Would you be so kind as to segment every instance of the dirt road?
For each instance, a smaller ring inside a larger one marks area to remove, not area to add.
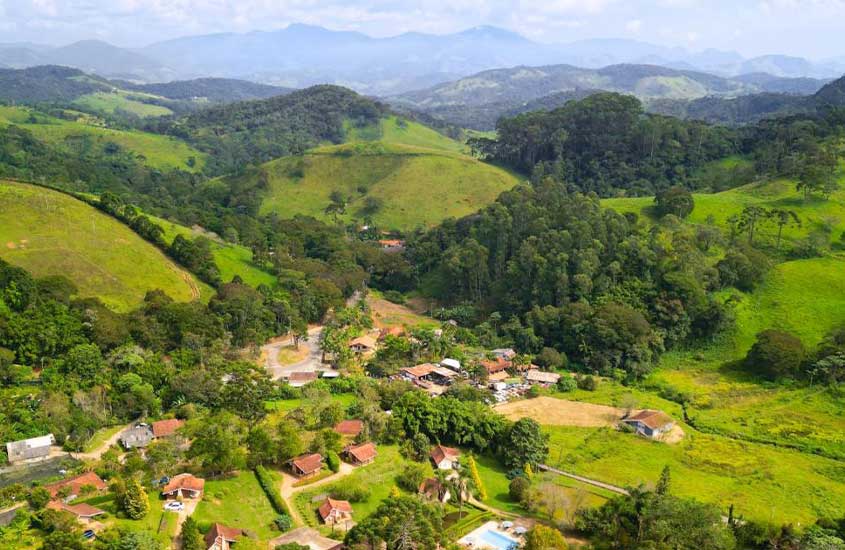
[[[280,495],[285,502],[291,514],[292,520],[296,526],[303,526],[308,525],[302,517],[295,505],[294,497],[297,493],[332,483],[348,475],[354,471],[355,467],[345,462],[341,462],[340,468],[337,473],[306,485],[295,487],[294,486],[300,479],[286,473],[282,473],[283,479],[280,485]]]
[[[299,343],[308,349],[308,354],[304,360],[291,364],[283,365],[279,363],[279,351],[285,347],[293,345],[293,338],[285,338],[270,342],[261,347],[262,356],[265,357],[265,368],[273,380],[278,380],[293,372],[312,372],[331,371],[331,367],[322,363],[322,353],[320,347],[320,340],[323,328],[318,326],[308,329],[308,340]]]

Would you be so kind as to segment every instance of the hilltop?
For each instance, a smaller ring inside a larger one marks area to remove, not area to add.
[[[39,277],[63,275],[78,288],[78,297],[98,297],[106,306],[119,311],[127,311],[140,304],[147,290],[161,289],[177,301],[195,300],[210,294],[209,288],[123,224],[93,207],[66,194],[31,185],[0,180],[0,193],[4,207],[0,211],[0,257],[29,271]]]

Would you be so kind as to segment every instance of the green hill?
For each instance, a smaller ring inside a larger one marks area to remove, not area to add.
[[[90,138],[95,146],[101,148],[110,142],[143,157],[144,163],[151,167],[166,170],[179,169],[189,171],[198,171],[204,166],[207,156],[184,142],[171,137],[132,130],[127,131],[106,128],[101,120],[96,117],[79,112],[65,111],[69,119],[53,117],[26,107],[0,106],[0,126],[16,125],[30,131],[37,138],[53,145],[66,146],[71,154],[75,138]]]
[[[77,285],[79,297],[98,297],[109,307],[119,311],[127,311],[138,305],[148,290],[161,288],[176,300],[185,301],[209,296],[212,290],[176,264],[155,247],[118,221],[87,204],[62,193],[35,186],[0,180],[0,257],[31,272],[36,276],[63,275]]]
[[[361,142],[317,148],[300,157],[286,157],[263,165],[262,170],[268,182],[268,193],[261,206],[261,214],[276,213],[284,218],[302,214],[324,219],[331,219],[324,211],[333,192],[339,191],[348,202],[343,219],[362,219],[369,215],[378,226],[406,230],[419,226],[430,226],[448,217],[467,215],[490,203],[502,192],[516,185],[518,180],[505,170],[480,162],[470,157],[447,151],[442,144],[440,150],[380,142]],[[413,130],[411,134],[420,141],[431,138]],[[393,140],[396,134],[387,134]]]

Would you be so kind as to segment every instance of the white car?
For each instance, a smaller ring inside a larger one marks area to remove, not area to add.
[[[173,502],[168,502],[164,507],[165,510],[170,511],[183,511],[185,507],[183,503],[182,502],[172,501]]]

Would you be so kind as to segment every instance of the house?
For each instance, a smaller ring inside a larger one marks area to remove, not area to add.
[[[204,537],[205,545],[207,550],[229,550],[239,537],[244,535],[243,530],[226,526],[218,523],[213,523],[211,527]]]
[[[346,522],[351,520],[353,511],[349,502],[344,500],[337,500],[327,497],[325,501],[318,507],[318,512],[323,522],[328,525]]]
[[[343,547],[343,543],[326,537],[320,534],[316,529],[308,527],[301,527],[290,531],[270,541],[269,548],[271,549],[293,543],[309,548],[309,550],[341,550]]]
[[[511,348],[500,348],[492,350],[492,353],[495,358],[500,358],[505,359],[509,361],[513,360],[516,355],[516,351]]]
[[[290,460],[288,463],[294,475],[301,477],[309,477],[319,473],[323,465],[323,457],[319,454],[315,453],[313,454],[303,455]]]
[[[68,479],[45,485],[44,487],[53,499],[61,497],[64,502],[68,502],[87,492],[102,492],[107,488],[107,484],[94,472],[87,472]]]
[[[442,470],[449,470],[457,468],[460,455],[460,451],[458,449],[437,445],[430,451],[430,457],[436,468]]]
[[[13,464],[21,461],[49,456],[50,448],[55,442],[54,434],[48,434],[43,436],[6,443],[6,448],[8,461]]]
[[[458,376],[455,371],[429,363],[413,366],[400,369],[400,375],[404,378],[415,383],[428,382],[443,386],[451,384],[454,378]],[[422,384],[425,388],[425,384]]]
[[[51,500],[47,505],[48,509],[67,512],[75,516],[81,522],[86,523],[98,516],[105,514],[106,512],[89,504],[83,503],[72,505],[56,500]]]
[[[674,427],[674,423],[673,419],[661,411],[651,410],[643,410],[622,420],[623,423],[633,428],[637,434],[652,438],[656,438],[668,432]]]
[[[552,385],[556,384],[560,378],[560,375],[555,373],[542,371],[537,369],[530,369],[525,375],[525,380],[529,383],[533,384]]]
[[[171,478],[162,490],[161,495],[168,499],[176,499],[180,498],[195,499],[201,499],[203,495],[204,491],[205,480],[194,476],[188,473],[182,473]]]
[[[377,455],[376,447],[372,442],[368,442],[357,445],[351,445],[344,448],[343,453],[344,456],[349,463],[356,465],[363,465],[368,464],[374,461]]]
[[[445,484],[441,483],[439,479],[435,478],[427,478],[420,484],[418,493],[427,500],[440,502],[445,504],[450,500],[451,494],[448,488]]]
[[[460,372],[461,368],[461,364],[459,360],[449,358],[445,358],[440,362],[440,366],[444,367],[456,372]]]
[[[153,432],[149,425],[142,423],[124,431],[119,438],[121,445],[128,450],[135,448],[146,448],[154,438]]]
[[[301,387],[306,385],[317,380],[318,376],[317,372],[291,372],[288,377],[288,384],[292,387]]]
[[[512,362],[502,357],[498,357],[493,360],[485,360],[480,363],[486,369],[488,376],[501,372],[503,372],[512,367]]]
[[[351,340],[348,345],[349,349],[356,353],[364,354],[365,353],[369,353],[375,351],[377,344],[377,339],[370,335],[364,335]]]
[[[404,240],[396,239],[382,239],[378,241],[380,246],[384,251],[389,252],[400,252],[404,250],[405,244]]]
[[[181,428],[185,424],[184,420],[176,419],[167,419],[158,421],[152,423],[151,427],[154,438],[164,438],[176,435],[177,430]]]
[[[352,419],[354,420],[343,420],[334,426],[334,431],[342,435],[354,437],[359,435],[363,429],[363,420]]]

